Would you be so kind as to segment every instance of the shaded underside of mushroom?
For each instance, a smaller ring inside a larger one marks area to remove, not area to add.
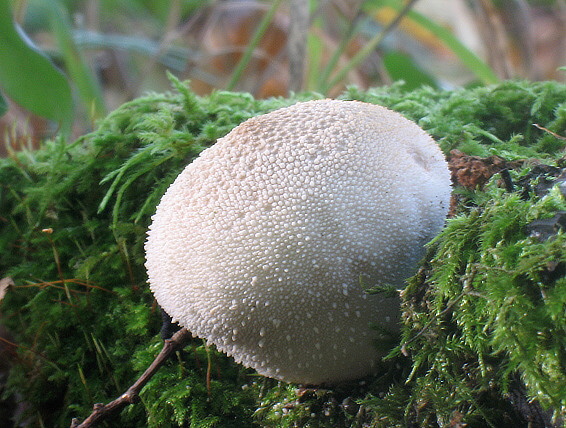
[[[355,101],[316,100],[297,104],[245,121],[186,167],[163,196],[150,228],[146,245],[146,263],[150,286],[160,305],[179,323],[260,374],[290,382],[313,384],[334,383],[370,375],[380,356],[375,343],[381,339],[379,327],[395,330],[398,322],[399,300],[365,292],[375,285],[401,285],[412,274],[425,245],[443,226],[450,199],[450,177],[444,156],[432,138],[411,121],[383,107]]]

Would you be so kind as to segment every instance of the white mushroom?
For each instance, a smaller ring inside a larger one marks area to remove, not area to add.
[[[205,151],[181,173],[162,198],[149,231],[146,246],[148,280],[159,304],[181,325],[260,374],[290,382],[320,384],[355,379],[371,373],[380,355],[375,345],[380,335],[371,323],[395,330],[398,322],[399,299],[366,293],[365,288],[378,284],[392,284],[401,287],[423,253],[423,245],[441,230],[447,212],[451,188],[446,160],[435,142],[418,126],[397,113],[376,105],[353,101],[321,100],[301,103],[247,120]]]

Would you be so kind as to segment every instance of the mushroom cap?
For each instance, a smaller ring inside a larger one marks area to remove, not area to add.
[[[150,286],[159,304],[178,323],[246,366],[263,375],[290,382],[328,384],[359,378],[372,372],[380,356],[375,343],[381,336],[375,325],[396,330],[400,311],[398,299],[365,292],[370,286],[389,284],[400,286],[413,273],[424,246],[443,226],[448,208],[451,189],[449,172],[443,154],[429,135],[402,115],[380,106],[356,101],[319,100],[300,103],[247,120],[205,151],[181,173],[163,196],[149,230],[146,245],[146,263]]]

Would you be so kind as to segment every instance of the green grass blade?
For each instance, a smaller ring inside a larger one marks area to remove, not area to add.
[[[331,81],[327,85],[325,89],[327,90],[341,82],[346,77],[348,73],[363,62],[367,56],[371,54],[382,42],[387,35],[398,25],[402,18],[406,16],[410,11],[416,0],[411,0],[405,4],[400,4],[394,0],[395,5],[400,7],[396,18],[386,26],[369,41],[365,45],[343,68],[339,70]],[[373,3],[363,5],[364,9],[375,7]],[[384,2],[379,2],[382,7]]]
[[[325,84],[329,79],[332,73],[335,69],[341,57],[344,53],[355,32],[356,25],[354,21],[349,25],[347,32],[342,37],[338,46],[334,51],[333,54],[328,62],[325,66],[322,72],[318,81],[318,85],[316,89],[321,92],[325,94],[332,88]],[[322,49],[322,46],[319,48]]]
[[[7,105],[7,103],[4,97],[0,94],[0,117],[4,115],[6,112],[8,108]]]
[[[248,44],[244,53],[244,54],[234,70],[227,86],[227,90],[233,90],[240,79],[246,67],[250,61],[254,52],[266,31],[274,16],[282,0],[274,0],[268,12],[265,14],[251,40]]]
[[[101,90],[97,81],[80,51],[74,42],[71,21],[69,17],[68,12],[58,0],[50,0],[43,3],[47,10],[53,32],[57,39],[60,51],[63,56],[67,70],[72,80],[75,85],[86,112],[94,119],[100,118],[104,116],[106,112]]]
[[[315,90],[320,91],[320,84],[321,80],[320,75],[320,71],[322,68],[322,61],[323,43],[321,37],[313,32],[309,32],[308,36],[307,47],[308,62],[307,63],[307,77],[306,90]]]
[[[499,80],[492,68],[470,50],[458,40],[451,31],[432,21],[414,10],[407,11],[406,18],[411,20],[429,31],[447,46],[471,72],[473,72],[479,81],[484,84],[493,84],[498,82]],[[397,0],[383,0],[378,3],[380,7],[386,6],[394,9],[400,11],[402,6]],[[377,1],[367,2],[364,6],[364,11],[371,16],[378,7]]]

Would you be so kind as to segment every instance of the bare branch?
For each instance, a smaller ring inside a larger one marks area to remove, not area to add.
[[[92,413],[81,423],[76,419],[72,419],[71,428],[86,428],[93,427],[111,415],[118,412],[128,405],[139,402],[139,394],[141,390],[170,356],[185,347],[191,337],[190,333],[187,329],[183,328],[178,331],[169,339],[165,340],[163,348],[149,367],[131,387],[126,392],[116,399],[106,405],[99,403],[95,404]]]
[[[540,125],[535,123],[533,126],[548,133],[552,135],[556,138],[562,140],[566,140],[566,137],[558,134]]]

